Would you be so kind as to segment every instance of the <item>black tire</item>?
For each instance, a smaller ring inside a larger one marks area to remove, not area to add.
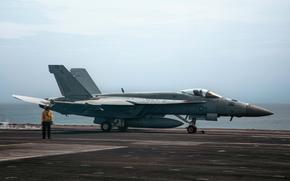
[[[187,132],[190,134],[193,134],[197,132],[197,127],[190,125],[192,126],[188,126],[187,128]]]
[[[110,122],[103,122],[101,125],[101,127],[102,131],[106,132],[110,132],[112,128],[112,126]]]

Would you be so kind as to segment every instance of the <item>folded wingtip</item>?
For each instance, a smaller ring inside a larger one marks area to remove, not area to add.
[[[49,103],[49,101],[44,99],[32,97],[17,95],[14,94],[11,96],[19,100],[30,103],[44,105],[48,105]]]

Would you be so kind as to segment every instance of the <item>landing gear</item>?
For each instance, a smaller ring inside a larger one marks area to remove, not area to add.
[[[196,120],[196,118],[189,115],[188,115],[184,117],[180,115],[174,115],[184,123],[188,123],[189,125],[187,128],[187,132],[190,134],[197,133]]]
[[[102,131],[106,132],[110,132],[112,128],[112,127],[111,123],[106,121],[106,122],[101,123],[101,127]]]
[[[192,134],[197,132],[197,128],[198,127],[194,126],[191,125],[187,127],[187,132],[190,134]]]
[[[193,117],[191,122],[190,122],[188,127],[187,128],[187,132],[190,134],[196,133],[197,131],[197,127],[195,126],[196,124],[196,119],[194,118]]]
[[[116,119],[114,120],[108,120],[104,122],[101,123],[101,128],[103,132],[109,132],[111,131],[113,127],[117,127],[118,128],[120,132],[126,132],[128,129],[128,125],[126,121],[122,119]]]

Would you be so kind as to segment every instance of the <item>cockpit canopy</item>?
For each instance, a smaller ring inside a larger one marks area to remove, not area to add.
[[[186,94],[190,94],[190,95],[202,97],[209,98],[219,98],[223,97],[211,91],[204,89],[185,89],[187,90],[182,90],[181,92]]]

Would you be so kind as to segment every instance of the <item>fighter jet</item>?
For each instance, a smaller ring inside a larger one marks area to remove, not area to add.
[[[187,124],[187,133],[197,133],[196,121],[201,119],[211,121],[217,121],[219,117],[229,117],[231,121],[235,117],[255,117],[272,115],[273,113],[267,109],[250,104],[241,102],[237,100],[223,97],[209,90],[199,88],[182,90],[177,92],[158,92],[136,93],[125,93],[122,88],[122,93],[106,94],[102,93],[91,78],[85,69],[73,69],[69,71],[62,65],[49,65],[49,70],[55,77],[61,93],[63,97],[42,99],[38,98],[16,95],[12,96],[26,102],[37,104],[42,108],[47,107],[56,112],[66,115],[77,115],[90,117],[94,117],[94,124],[101,124],[101,129],[105,132],[110,132],[114,126],[121,131],[126,131],[128,127],[151,128],[172,128]]]

